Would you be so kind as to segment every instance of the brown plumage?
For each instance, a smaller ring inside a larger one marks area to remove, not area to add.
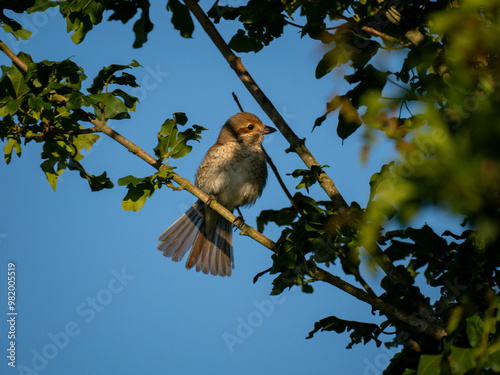
[[[259,118],[252,114],[243,112],[229,118],[222,128],[216,142],[207,152],[196,173],[195,184],[208,195],[212,196],[231,212],[237,207],[253,204],[262,193],[267,177],[266,159],[262,146],[263,136],[276,130],[263,124]],[[191,247],[186,264],[187,269],[197,266],[195,270],[222,276],[230,276],[234,265],[232,242],[232,224],[211,209],[203,202],[199,200],[159,237],[158,249],[174,261],[180,261]]]

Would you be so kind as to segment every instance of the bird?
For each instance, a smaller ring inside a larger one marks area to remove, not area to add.
[[[252,205],[261,196],[267,180],[266,154],[262,146],[264,135],[274,133],[276,129],[265,125],[255,114],[241,112],[228,119],[222,127],[215,144],[208,149],[195,175],[195,185],[211,198],[206,203],[198,199],[183,215],[159,236],[160,243],[157,249],[177,263],[183,258],[189,249],[191,249],[186,262],[186,268],[191,269],[196,266],[196,271],[219,276],[231,276],[234,263],[232,240],[232,224],[208,206],[211,200],[215,199],[231,212],[240,207]]]

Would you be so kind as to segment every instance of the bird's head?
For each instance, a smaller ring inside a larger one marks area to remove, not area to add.
[[[216,143],[222,144],[233,141],[241,142],[247,144],[258,144],[262,143],[265,134],[273,133],[277,129],[264,125],[258,117],[250,113],[245,112],[241,112],[229,118],[222,128]]]

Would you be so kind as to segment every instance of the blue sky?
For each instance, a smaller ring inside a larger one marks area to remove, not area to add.
[[[182,264],[172,262],[156,250],[158,236],[196,200],[188,193],[161,189],[136,213],[122,210],[121,201],[127,191],[116,182],[125,175],[148,176],[155,170],[112,140],[102,137],[82,162],[90,173],[99,174],[106,170],[116,188],[93,194],[76,172],[64,172],[54,194],[39,166],[41,148],[33,143],[24,148],[21,159],[14,156],[10,166],[0,162],[0,202],[3,213],[0,218],[0,280],[6,280],[8,262],[15,262],[17,271],[17,369],[9,368],[5,356],[0,363],[3,374],[195,374],[234,374],[319,372],[337,374],[380,374],[395,352],[371,344],[344,350],[350,340],[347,334],[317,333],[313,339],[304,340],[316,320],[332,315],[351,320],[378,321],[368,306],[327,285],[315,284],[311,296],[294,289],[276,297],[270,297],[272,276],[266,275],[253,285],[253,276],[271,265],[271,252],[252,240],[234,233],[235,267],[232,278],[218,278],[186,270]],[[34,33],[27,42],[15,42],[3,33],[1,38],[16,52],[21,50],[31,55],[35,61],[71,59],[84,68],[89,84],[99,69],[112,63],[129,64],[133,58],[143,66],[132,71],[143,88],[128,91],[142,100],[130,120],[110,121],[109,125],[151,154],[162,122],[174,112],[186,112],[190,124],[199,124],[209,129],[188,156],[175,162],[178,173],[191,180],[206,150],[213,144],[223,122],[238,111],[230,93],[236,92],[245,110],[256,114],[266,123],[272,125],[198,25],[192,39],[182,39],[170,24],[170,15],[165,10],[165,2],[153,2],[152,19],[155,27],[143,49],[133,50],[131,25],[105,22],[90,32],[83,43],[75,46],[65,32],[65,21],[54,11],[15,18]],[[296,29],[289,27],[284,36],[257,54],[240,55],[247,69],[299,136],[307,138],[307,145],[320,163],[329,165],[328,172],[347,201],[367,202],[369,177],[394,153],[391,144],[378,144],[367,164],[360,164],[361,136],[357,134],[343,143],[336,135],[334,117],[311,134],[313,121],[324,112],[326,100],[346,88],[341,70],[316,81],[313,70],[325,50],[311,39],[300,39]],[[287,143],[278,132],[267,137],[265,147],[291,190],[299,183],[286,174],[304,166],[296,155],[284,153]],[[263,195],[256,205],[243,211],[246,221],[253,226],[259,211],[289,205],[272,174]],[[236,32],[236,24],[216,25],[227,40]],[[8,347],[7,323],[0,324],[2,351]],[[279,229],[270,225],[263,233],[275,241],[279,237]],[[423,220],[438,227],[443,224],[443,216],[428,216]],[[317,199],[327,198],[323,191],[314,186],[310,193]],[[0,55],[0,65],[11,65],[6,56]],[[373,286],[381,275],[370,275]],[[6,321],[7,299],[3,291],[4,307]],[[206,11],[212,3],[201,1]]]

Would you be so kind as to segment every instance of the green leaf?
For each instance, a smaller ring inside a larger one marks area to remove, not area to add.
[[[377,346],[380,346],[382,342],[377,338],[383,330],[376,324],[366,323],[362,322],[352,321],[340,319],[334,316],[330,316],[319,321],[314,324],[314,328],[305,339],[311,339],[317,331],[334,331],[340,334],[340,333],[352,331],[350,335],[351,341],[346,348],[349,349],[353,347],[353,345],[363,342],[363,344],[367,344],[369,341],[374,340]]]
[[[74,145],[77,151],[77,155],[74,157],[75,161],[80,161],[85,157],[80,153],[84,149],[90,151],[95,142],[99,139],[100,136],[96,134],[80,134],[78,135],[69,137],[70,142]]]
[[[41,163],[41,169],[45,172],[48,183],[52,187],[53,191],[56,191],[56,187],[57,181],[59,176],[63,173],[67,166],[65,160],[61,160],[58,158],[50,158]],[[57,170],[54,169],[56,164],[58,165]]]
[[[417,375],[441,375],[441,368],[442,354],[434,355],[428,355],[424,354],[420,356],[418,367]]]
[[[134,60],[129,64],[125,65],[115,64],[102,68],[94,79],[92,84],[88,91],[92,94],[99,94],[103,92],[106,86],[110,84],[115,84],[128,86],[133,87],[139,87],[134,76],[128,73],[122,71],[126,69],[134,68],[141,66],[138,62]],[[121,75],[119,76],[115,74],[118,72],[122,72]]]
[[[178,0],[168,0],[167,5],[167,10],[172,12],[172,16],[171,21],[175,29],[180,31],[181,36],[185,38],[190,38],[194,30],[194,24],[189,11],[187,7]]]
[[[297,278],[294,272],[290,270],[289,270],[282,273],[275,278],[272,283],[273,287],[270,294],[273,295],[278,295],[282,293],[286,288],[290,288],[295,285],[297,284]]]
[[[265,270],[261,272],[260,272],[254,276],[253,281],[254,285],[256,283],[259,278],[265,274],[270,272],[271,270],[271,268],[270,268],[266,270]]]
[[[69,2],[63,2],[60,6],[61,13],[66,17],[67,28],[67,32],[73,31],[71,38],[74,43],[77,44],[81,43],[84,39],[86,35],[93,27],[93,26],[98,24],[102,21],[103,13],[105,10],[105,3],[97,0],[76,0]]]
[[[153,24],[150,19],[149,12],[149,2],[143,2],[142,12],[140,18],[134,23],[133,30],[135,34],[135,39],[133,44],[133,48],[138,48],[142,47],[144,43],[146,43],[148,35],[153,29]]]
[[[198,125],[194,125],[183,132],[179,132],[177,126],[187,123],[187,118],[184,113],[174,113],[174,119],[167,119],[162,126],[158,136],[158,145],[154,148],[155,154],[161,161],[169,157],[176,159],[186,156],[191,150],[192,146],[188,145],[187,142],[201,139],[200,133],[206,129]]]
[[[473,369],[477,366],[477,358],[478,358],[476,349],[468,348],[461,348],[456,346],[452,346],[451,350],[451,354],[449,358],[450,366],[454,375],[462,375]]]
[[[68,164],[68,168],[71,170],[75,170],[80,172],[80,176],[88,181],[91,191],[98,191],[102,190],[106,188],[113,188],[113,184],[107,176],[106,172],[98,176],[90,175],[92,174],[87,173],[83,166],[77,161],[73,159],[69,159]]]
[[[263,232],[265,227],[269,222],[273,222],[280,226],[286,226],[291,224],[297,217],[298,213],[296,209],[292,207],[287,207],[280,210],[263,210],[257,218],[257,229],[259,232]]]
[[[122,202],[122,208],[125,210],[139,211],[143,206],[148,198],[152,196],[155,190],[151,182],[145,179],[140,182],[136,184],[130,183],[128,186],[128,191]]]
[[[128,175],[128,176],[120,178],[118,181],[118,185],[121,186],[125,186],[129,185],[136,186],[143,181],[143,178],[138,178],[131,175]]]
[[[1,11],[0,16],[0,24],[4,31],[13,35],[17,40],[21,39],[26,40],[31,36],[31,32],[23,28],[21,24],[20,24],[14,20],[7,17]]]
[[[240,14],[239,8],[232,7],[226,5],[220,6],[217,0],[212,7],[207,13],[207,16],[211,18],[215,24],[219,23],[221,18],[228,20],[235,20]]]
[[[130,118],[129,110],[133,109],[127,107],[127,105],[113,93],[92,95],[92,99],[98,101],[98,106],[95,106],[95,114],[97,118],[102,118],[102,111],[104,111],[104,115],[105,119],[121,119]]]
[[[323,174],[323,168],[330,167],[327,165],[318,166],[314,165],[309,169],[298,169],[294,171],[291,175],[295,178],[302,177],[301,181],[296,187],[296,189],[305,188],[308,193],[309,191],[309,187],[313,185],[317,182],[319,177],[322,172]]]
[[[15,139],[11,138],[4,147],[3,149],[5,154],[5,160],[8,165],[10,163],[13,149],[15,149],[15,151],[18,157],[22,156],[21,155],[21,146],[19,142]]]
[[[16,67],[8,67],[2,66],[3,74],[1,81],[0,89],[0,93],[2,97],[9,96],[11,99],[18,100],[22,99],[30,90],[29,86],[25,82],[25,74]],[[16,106],[19,108],[19,105]],[[17,111],[17,109],[13,112]]]
[[[44,0],[36,0],[34,4],[28,10],[28,14],[31,14],[37,12],[43,12],[50,8],[59,6],[64,4],[68,2],[64,1]]]
[[[233,36],[228,44],[230,48],[236,52],[257,52],[262,49],[264,45],[257,40],[246,34],[245,31],[240,29],[237,33]]]
[[[484,329],[484,324],[481,318],[477,315],[473,315],[466,319],[466,331],[469,342],[472,347],[479,347],[481,343]]]
[[[387,174],[390,173],[390,169],[394,164],[394,162],[390,162],[390,163],[382,165],[380,172],[374,173],[371,177],[369,183],[370,187],[370,191],[369,202],[373,201],[380,187],[385,181],[387,177]]]
[[[350,54],[344,47],[346,46],[340,45],[325,53],[321,60],[319,62],[316,67],[315,74],[315,78],[319,79],[329,73],[334,67],[339,66],[345,63],[349,60]]]
[[[362,122],[360,119],[356,109],[350,105],[345,104],[348,102],[345,102],[339,112],[337,130],[337,134],[343,141],[347,138],[357,130],[361,126]]]
[[[497,343],[493,345],[488,348],[488,358],[485,365],[489,367],[496,373],[500,373],[500,344],[497,340]]]
[[[139,211],[143,206],[148,198],[152,196],[155,190],[161,188],[162,185],[170,186],[171,172],[176,167],[167,167],[150,176],[139,178],[130,175],[120,178],[118,182],[119,186],[127,186],[128,191],[122,202],[122,208],[125,210]]]
[[[314,292],[313,287],[309,284],[302,284],[301,287],[302,292],[305,293],[310,294]]]

